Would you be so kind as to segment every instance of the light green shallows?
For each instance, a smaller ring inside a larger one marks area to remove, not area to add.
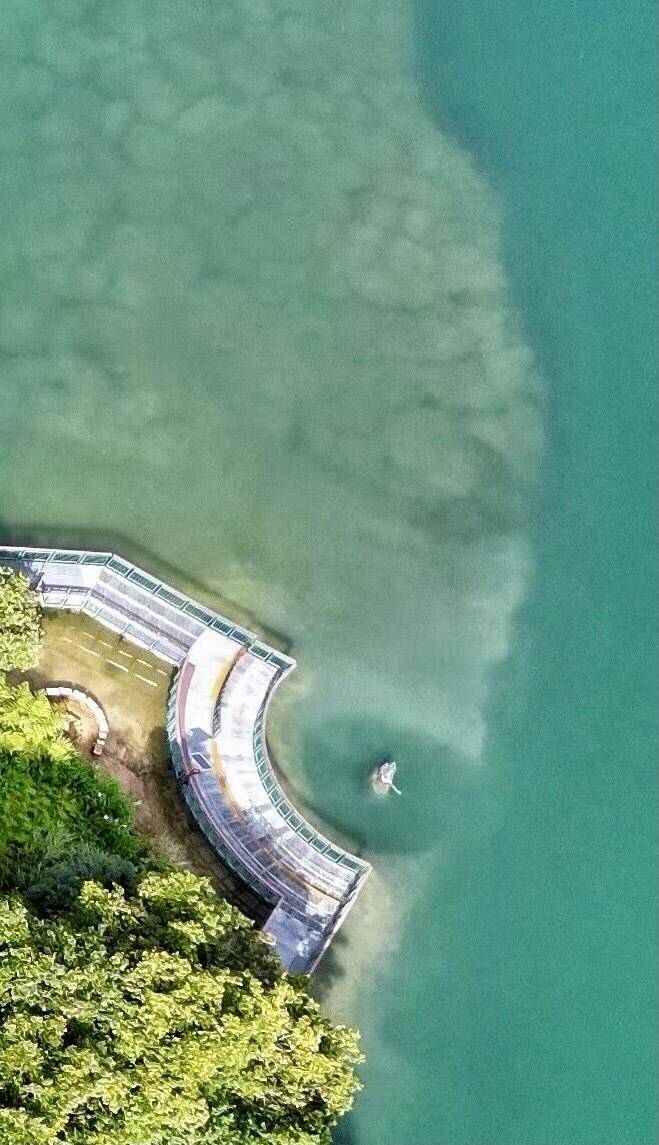
[[[241,608],[290,640],[302,668],[277,696],[268,725],[297,805],[303,799],[377,865],[366,896],[350,920],[327,1001],[364,1029],[366,1086],[340,1145],[649,1145],[654,1140],[648,1062],[651,1035],[650,889],[643,878],[651,834],[646,789],[650,610],[647,565],[649,415],[644,388],[651,356],[647,305],[650,247],[636,221],[649,211],[642,146],[651,132],[645,74],[653,42],[649,5],[496,3],[386,0],[277,2],[14,0],[3,7],[0,514],[5,531],[41,544],[118,549],[171,581],[174,569],[204,583],[229,616]],[[490,173],[506,216],[505,259],[544,374],[549,447],[540,500],[529,513],[528,489],[538,454],[537,386],[526,343],[509,308],[495,211],[481,175],[440,126],[449,120]],[[375,805],[366,784],[369,767],[387,755],[397,758],[403,798]],[[513,650],[495,701],[487,701],[490,668]]]

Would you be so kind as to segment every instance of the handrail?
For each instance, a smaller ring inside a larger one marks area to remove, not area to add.
[[[15,561],[32,561],[45,564],[59,563],[103,566],[157,598],[161,597],[165,602],[182,613],[242,643],[259,657],[282,667],[296,665],[293,659],[264,643],[256,634],[187,596],[141,568],[110,552],[66,549],[55,549],[31,547],[0,546],[0,564],[3,558]]]
[[[293,830],[320,854],[341,866],[356,872],[363,871],[367,865],[333,843],[309,823],[294,807],[279,784],[269,756],[264,729],[265,717],[274,689],[283,679],[284,673],[275,680],[270,688],[254,724],[253,737],[254,757],[257,771],[270,800]]]
[[[262,690],[253,697],[258,706],[251,728],[245,727],[244,756],[272,807],[304,846],[297,857],[301,871],[309,872],[324,883],[341,888],[340,907],[334,913],[310,912],[306,920],[309,938],[316,936],[306,955],[298,952],[295,964],[313,967],[351,906],[371,866],[330,841],[297,811],[280,785],[269,755],[264,721],[275,689],[296,664],[292,658],[261,641],[255,634],[206,607],[114,553],[0,545],[0,564],[23,564],[38,580],[46,606],[67,608],[70,593],[77,593],[75,606],[114,630],[115,614],[120,623],[128,617],[123,633],[139,645],[148,631],[157,637],[151,651],[176,666],[167,701],[166,726],[174,770],[185,782],[181,793],[211,845],[260,898],[272,905],[272,899],[280,892],[284,919],[300,918],[294,893],[289,899],[287,887],[281,880],[276,861],[272,868],[257,855],[236,853],[240,841],[227,838],[221,815],[215,816],[206,791],[185,761],[184,734],[179,726],[177,710],[182,667],[194,646],[211,629],[242,649],[271,669],[265,672],[252,665],[262,683]],[[58,587],[56,571],[51,583],[43,574],[45,565],[74,565],[98,567],[98,572],[68,582],[62,570]],[[334,900],[335,896],[317,885],[318,894]],[[326,863],[314,863],[313,851]],[[279,917],[274,929],[283,926]]]

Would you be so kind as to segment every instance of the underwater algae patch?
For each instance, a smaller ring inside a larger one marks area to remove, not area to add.
[[[45,518],[132,532],[196,573],[203,571],[267,621],[290,632],[314,679],[336,708],[355,701],[367,711],[403,702],[407,720],[474,757],[481,751],[486,667],[506,652],[511,612],[523,592],[528,561],[525,540],[527,490],[538,452],[537,388],[529,354],[512,318],[499,258],[497,215],[471,162],[423,113],[412,75],[406,11],[391,3],[179,3],[91,5],[81,0],[45,4],[9,4],[7,112],[0,127],[7,150],[6,225],[7,276],[0,316],[6,516],[13,522]]]

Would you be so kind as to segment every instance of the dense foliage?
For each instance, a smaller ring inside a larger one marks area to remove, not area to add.
[[[349,1107],[355,1086],[351,1065],[359,1058],[353,1031],[331,1025],[299,983],[282,976],[271,953],[241,914],[215,896],[209,883],[185,872],[144,875],[134,896],[87,881],[68,912],[43,921],[14,898],[0,901],[0,1143],[8,1145],[192,1145],[318,1145],[329,1142],[332,1123]]]
[[[23,574],[0,568],[0,670],[6,670],[14,668],[24,670],[34,667],[37,662],[41,638],[41,628],[36,595],[30,587],[28,580]]]
[[[15,752],[24,752],[33,757],[47,754],[60,759],[72,755],[72,744],[63,733],[64,719],[44,694],[34,694],[26,683],[19,685],[11,685],[0,672],[0,751]]]
[[[63,866],[74,867],[81,867],[80,885],[84,876],[92,877],[105,866],[121,870],[120,859],[139,864],[148,854],[146,844],[131,831],[132,808],[115,782],[103,776],[80,757],[62,731],[62,720],[45,696],[34,695],[25,684],[12,686],[0,674],[0,882],[0,886],[25,890],[59,864],[59,876],[67,883]],[[127,877],[132,876],[131,868],[123,868]]]
[[[208,881],[168,867],[132,830],[132,808],[119,789],[76,753],[48,699],[8,683],[0,672],[0,925],[0,1145],[283,1145],[329,1145],[332,1125],[349,1107],[357,1085],[352,1067],[360,1058],[355,1031],[327,1022],[309,995],[304,979],[285,976],[276,957],[247,919],[215,895]]]
[[[25,754],[0,753],[0,885],[7,885],[7,879],[20,886],[25,875],[30,876],[46,855],[51,859],[54,853],[70,854],[81,846],[128,859],[139,859],[146,847],[131,830],[131,809],[114,782],[99,775],[83,760],[73,754],[69,759],[58,759],[47,756],[31,758]]]

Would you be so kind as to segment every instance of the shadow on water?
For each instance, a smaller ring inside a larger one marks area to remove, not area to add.
[[[313,793],[312,798],[292,798],[299,804],[305,803],[312,817],[319,820],[331,834],[333,829],[348,836],[358,854],[420,854],[437,847],[437,837],[451,835],[473,815],[474,799],[481,796],[486,779],[482,770],[442,743],[407,728],[364,717],[360,719],[331,720],[317,724],[308,731],[304,748],[304,758],[309,761],[309,788]],[[371,770],[386,758],[395,759],[398,765],[397,782],[403,794],[374,795],[370,780]]]
[[[23,526],[19,531],[0,520],[0,544],[49,547],[67,549],[86,549],[115,553],[192,596],[212,608],[220,610],[232,619],[259,633],[266,641],[287,654],[291,653],[291,640],[285,633],[263,624],[241,604],[212,588],[184,567],[172,563],[160,554],[151,550],[120,531],[38,524]]]
[[[348,946],[348,940],[344,931],[339,931],[333,938],[331,944],[317,967],[314,971],[311,980],[311,991],[314,997],[321,1003],[332,990],[335,985],[346,976],[345,960],[342,956]]]
[[[339,1125],[334,1132],[332,1136],[332,1145],[358,1145],[358,1139],[354,1125],[354,1120],[349,1114]]]

